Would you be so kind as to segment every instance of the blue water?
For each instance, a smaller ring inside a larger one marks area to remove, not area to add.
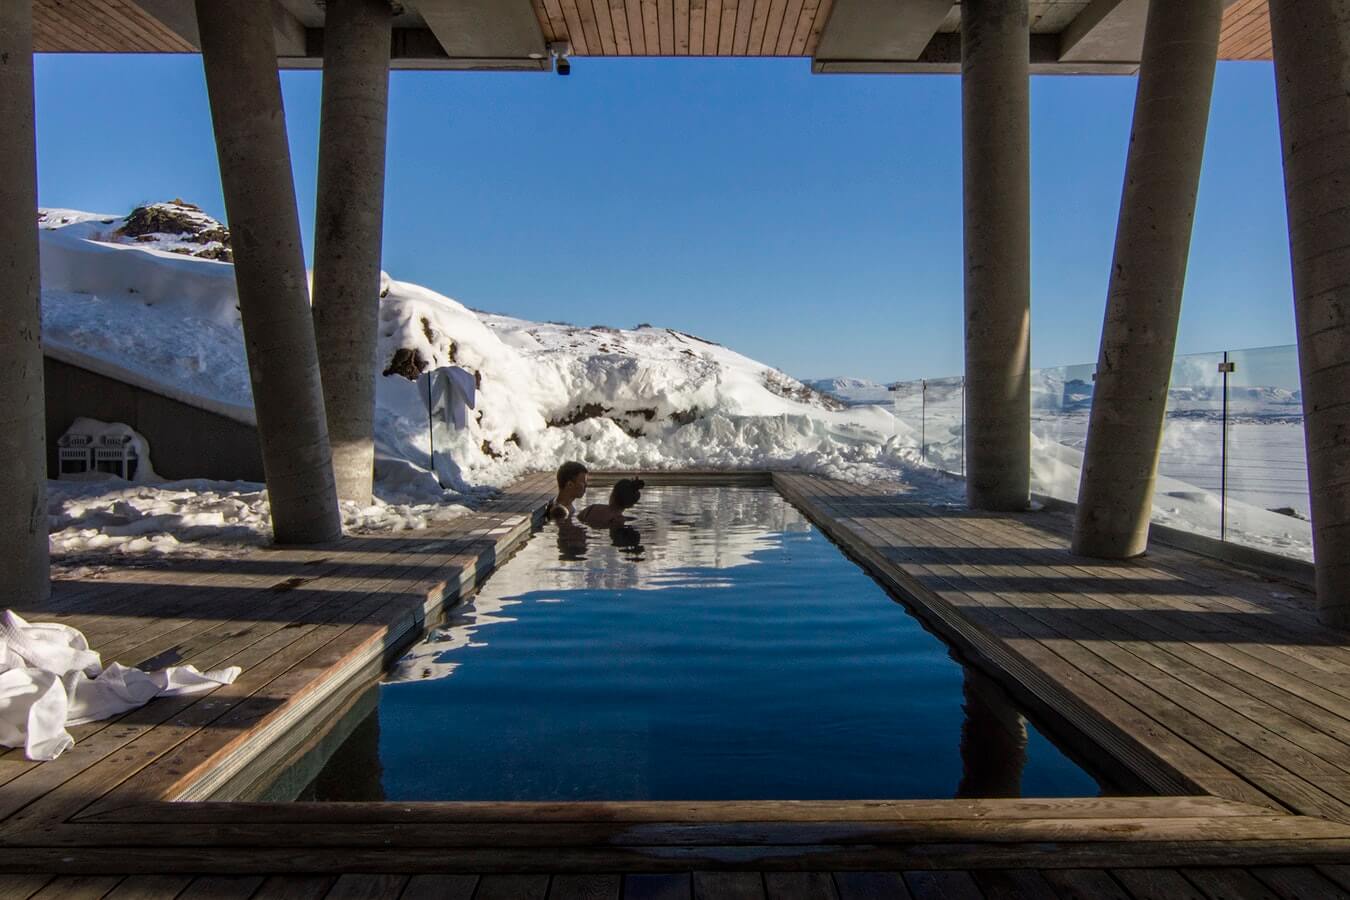
[[[612,532],[549,524],[487,581],[475,599],[396,664],[380,690],[377,718],[361,727],[306,794],[307,799],[479,800],[770,799],[946,798],[960,796],[1094,796],[1103,786],[1030,725],[996,684],[956,661],[945,646],[772,489],[648,488],[631,529]]]

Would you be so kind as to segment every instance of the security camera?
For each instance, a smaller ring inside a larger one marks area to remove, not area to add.
[[[571,68],[569,59],[572,49],[569,41],[550,42],[548,48],[550,55],[556,60],[555,70],[559,76],[566,76],[570,74]]]

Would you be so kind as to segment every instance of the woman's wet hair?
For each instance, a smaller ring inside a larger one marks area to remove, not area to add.
[[[615,483],[610,494],[610,505],[619,509],[627,509],[637,504],[640,499],[640,492],[646,483],[639,478],[633,479],[622,479]]]

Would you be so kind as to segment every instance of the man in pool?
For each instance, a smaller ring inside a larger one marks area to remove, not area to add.
[[[570,461],[562,464],[557,471],[558,494],[549,504],[547,515],[553,519],[571,519],[575,512],[573,504],[583,496],[587,488],[588,470],[582,463],[574,461]]]

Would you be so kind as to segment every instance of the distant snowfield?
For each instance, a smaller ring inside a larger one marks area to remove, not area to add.
[[[619,329],[540,323],[473,310],[430,289],[384,276],[381,284],[376,423],[376,505],[365,509],[344,506],[344,521],[351,532],[423,528],[473,508],[521,475],[575,459],[593,467],[653,470],[694,467],[795,469],[858,481],[882,481],[929,503],[960,503],[960,482],[919,464],[913,430],[882,407],[849,408],[774,369],[709,341],[660,326]],[[188,255],[202,246],[179,234],[123,236],[124,216],[45,208],[40,218],[44,339],[49,354],[251,424],[254,419],[232,264]],[[212,554],[270,540],[266,494],[262,484],[197,482],[52,482],[51,493],[52,549],[58,560],[85,565],[112,554]],[[439,426],[429,434],[425,380],[404,377],[456,364],[480,374],[476,409],[463,431]],[[189,209],[185,213],[209,230],[219,225]]]
[[[377,379],[375,505],[344,504],[344,524],[353,533],[427,528],[476,507],[519,476],[577,459],[594,468],[656,470],[694,467],[795,469],[857,482],[882,482],[918,501],[944,505],[963,502],[964,483],[921,461],[919,419],[904,407],[895,416],[883,385],[843,377],[805,384],[728,348],[675,329],[645,325],[630,329],[541,323],[473,310],[433,290],[384,275],[381,283]],[[201,234],[122,234],[127,217],[53,208],[40,211],[43,335],[48,354],[253,425],[254,415],[232,264],[191,254],[220,255],[215,222],[192,208],[161,204],[169,212],[186,217]],[[270,541],[266,493],[262,484],[194,482],[54,482],[50,485],[51,547],[59,565],[95,565],[111,556],[219,554]],[[464,430],[428,426],[426,380],[404,377],[453,365],[479,373],[477,404]],[[1169,483],[1154,510],[1160,519],[1204,531],[1214,516],[1203,491],[1183,482]],[[1238,510],[1253,533],[1268,534],[1270,546],[1298,555],[1310,555],[1307,523],[1253,507]],[[1082,448],[1037,438],[1033,477],[1038,488],[1077,483]],[[925,435],[930,463],[959,452],[959,406],[953,423],[928,422]]]

